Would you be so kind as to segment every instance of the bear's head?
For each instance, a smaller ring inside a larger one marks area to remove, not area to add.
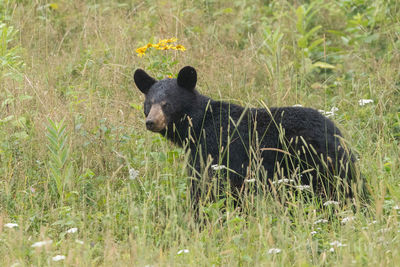
[[[151,77],[143,69],[137,69],[134,74],[134,80],[137,87],[145,96],[144,107],[144,111],[146,118],[146,128],[151,131],[156,132],[162,132],[168,127],[172,127],[173,124],[181,120],[195,104],[197,94],[195,88],[197,80],[197,75],[196,71],[193,67],[187,66],[180,70],[177,79],[169,79],[169,78],[158,81]]]

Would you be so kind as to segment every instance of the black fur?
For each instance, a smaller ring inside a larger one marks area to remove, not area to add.
[[[148,76],[146,72],[140,69],[139,69],[135,72],[134,76],[134,80],[137,86],[140,90],[142,93],[147,94],[150,88],[156,81],[156,80],[149,76]]]
[[[351,185],[356,179],[354,164],[355,160],[351,153],[341,142],[341,133],[332,121],[313,109],[300,107],[283,107],[266,109],[262,108],[245,108],[234,104],[213,100],[199,93],[195,88],[197,77],[195,69],[191,67],[184,67],[180,72],[177,79],[166,79],[156,82],[142,70],[136,70],[135,75],[135,82],[139,89],[145,93],[144,111],[147,117],[152,104],[163,103],[162,108],[167,120],[167,128],[159,132],[180,146],[185,145],[190,149],[190,158],[196,177],[200,179],[210,155],[213,164],[223,165],[228,168],[226,175],[234,191],[240,191],[246,179],[250,177],[252,167],[258,158],[262,160],[264,184],[270,185],[271,181],[276,174],[278,179],[287,178],[298,180],[298,184],[311,185],[314,191],[328,199],[336,199],[341,196],[353,197]],[[192,185],[192,193],[195,198],[200,194],[197,179]]]

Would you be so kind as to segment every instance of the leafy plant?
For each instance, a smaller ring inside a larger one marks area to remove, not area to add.
[[[0,21],[0,78],[7,76],[11,76],[12,78],[19,79],[20,77],[20,71],[24,65],[23,61],[19,55],[20,51],[20,46],[16,45],[12,45],[12,43],[15,39],[16,34],[19,32],[12,27]]]
[[[179,62],[173,59],[170,54],[165,53],[161,55],[158,53],[154,53],[148,57],[149,63],[150,63],[148,69],[153,71],[157,74],[157,78],[162,79],[166,77],[166,76],[172,78],[173,74],[170,69]],[[169,39],[165,39],[161,40],[156,44],[148,43],[147,45],[137,48],[136,51],[139,57],[143,57],[148,49],[153,48],[157,50],[161,50],[165,51],[167,50],[184,51],[187,49],[183,45],[177,44],[179,45],[173,45],[172,43],[176,42],[178,38],[171,38]]]
[[[65,192],[66,186],[70,183],[73,176],[73,168],[69,157],[70,153],[68,145],[68,135],[66,131],[66,126],[63,120],[59,122],[55,122],[48,118],[49,125],[48,123],[46,135],[48,142],[47,147],[49,151],[49,159],[48,163],[49,177],[52,182],[52,187],[60,201],[61,204],[65,196]]]
[[[319,2],[315,1],[308,5],[303,5],[299,6],[296,10],[296,14],[297,44],[297,50],[295,50],[300,52],[296,57],[297,60],[296,69],[300,69],[305,74],[309,73],[316,68],[327,69],[334,69],[334,66],[325,62],[323,58],[318,57],[320,51],[324,51],[322,45],[324,42],[324,38],[319,36],[316,38],[315,36],[320,29],[324,28],[319,24],[314,26],[314,16],[321,10],[321,6]]]

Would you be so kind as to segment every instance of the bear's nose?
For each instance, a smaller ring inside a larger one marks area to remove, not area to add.
[[[149,131],[150,130],[154,129],[155,124],[153,120],[146,120],[145,125],[146,123],[146,127]]]

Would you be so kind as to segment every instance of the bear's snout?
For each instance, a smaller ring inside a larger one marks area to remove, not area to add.
[[[166,118],[164,112],[163,112],[160,104],[153,104],[148,115],[146,119],[146,128],[151,131],[155,132],[159,132],[165,129],[166,125]]]
[[[148,130],[152,130],[155,126],[155,125],[154,121],[150,120],[147,120],[146,118],[146,127]]]

